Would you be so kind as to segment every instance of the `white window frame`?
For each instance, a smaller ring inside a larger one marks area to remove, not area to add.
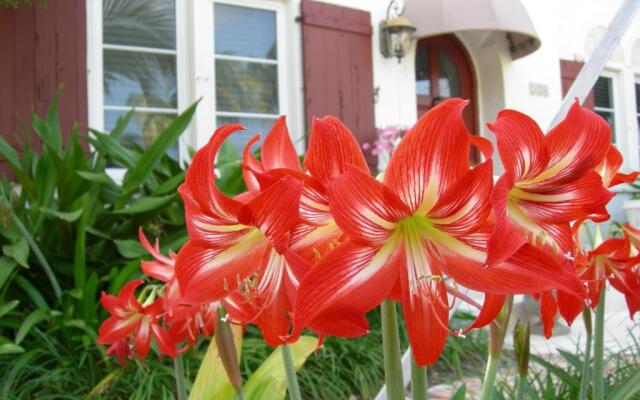
[[[604,108],[595,106],[595,97],[594,100],[594,111],[603,111],[612,112],[614,117],[615,131],[613,133],[615,141],[615,144],[623,153],[628,143],[628,139],[625,134],[626,130],[624,116],[624,106],[625,102],[621,95],[622,91],[620,86],[621,82],[619,71],[615,71],[610,69],[607,69],[602,71],[599,76],[611,79],[612,98],[613,102],[613,108]]]
[[[290,57],[287,44],[286,9],[285,5],[282,1],[272,0],[194,0],[192,10],[195,27],[193,41],[193,47],[200,50],[194,52],[194,87],[195,97],[201,99],[196,119],[196,143],[197,147],[204,145],[209,139],[217,124],[217,117],[266,118],[276,120],[278,115],[292,115],[289,99],[289,61]],[[259,62],[276,65],[278,70],[278,100],[279,114],[266,114],[218,111],[216,106],[215,75],[215,59],[226,59],[242,61]],[[276,30],[277,60],[260,59],[236,56],[215,55],[214,3],[266,10],[275,12],[276,18]],[[294,135],[293,140],[297,139]]]
[[[214,23],[214,2],[224,4],[275,11],[277,43],[278,89],[279,115],[288,115],[289,128],[294,142],[303,137],[305,133],[301,129],[303,118],[297,105],[290,101],[293,91],[290,75],[297,72],[291,65],[293,48],[289,34],[288,17],[287,2],[279,0],[196,0],[186,1],[176,0],[176,56],[178,104],[177,113],[181,113],[195,101],[201,100],[189,127],[180,138],[179,147],[180,161],[189,161],[189,149],[201,147],[208,142],[217,125],[216,116],[258,117],[265,116],[270,118],[274,116],[249,113],[216,113]],[[105,126],[104,115],[103,68],[103,39],[102,0],[86,0],[87,24],[88,126],[102,132]],[[108,172],[117,180],[121,180],[124,174],[123,169],[113,169]],[[141,111],[155,111],[147,108],[136,107]],[[171,49],[167,53],[175,53]]]
[[[99,131],[105,131],[104,110],[119,111],[129,111],[132,107],[122,106],[104,106],[104,61],[103,57],[104,49],[110,49],[134,51],[140,50],[148,53],[176,55],[176,62],[177,108],[171,109],[148,107],[135,107],[136,111],[149,112],[171,112],[177,115],[184,111],[193,101],[188,94],[188,60],[186,27],[188,23],[186,16],[185,2],[176,0],[175,10],[176,14],[176,49],[158,49],[139,46],[113,45],[103,43],[103,0],[87,0],[86,4],[87,16],[87,67],[88,99],[88,123],[90,127]],[[191,129],[187,128],[179,140],[179,156],[181,161],[187,158],[188,148],[192,141]],[[124,176],[125,170],[121,168],[108,168],[109,175],[118,182],[121,182]]]

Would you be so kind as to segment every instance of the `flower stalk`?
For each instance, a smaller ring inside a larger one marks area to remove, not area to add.
[[[604,365],[604,324],[605,302],[605,295],[606,291],[604,287],[601,292],[596,312],[595,323],[593,359],[593,400],[600,400],[604,399],[604,373],[603,369]]]
[[[427,367],[422,367],[418,366],[412,353],[411,360],[411,384],[412,400],[427,400]]]
[[[290,346],[286,344],[280,346],[282,353],[288,386],[289,400],[302,400],[301,392],[299,386],[295,369],[292,352]]]
[[[485,372],[481,395],[481,400],[491,400],[493,397],[495,381],[505,338],[513,304],[513,296],[507,296],[502,309],[495,321],[490,326],[489,352],[487,366]]]
[[[395,303],[391,300],[385,299],[381,305],[382,321],[383,352],[384,358],[385,380],[388,400],[405,400],[405,394],[401,360],[400,342],[399,337]]]
[[[524,399],[524,392],[527,380],[528,372],[530,349],[530,324],[524,324],[518,321],[514,330],[514,350],[516,355],[518,375],[516,385],[516,399],[520,400]]]
[[[582,367],[580,388],[579,395],[579,400],[587,400],[588,385],[590,380],[591,364],[592,336],[592,323],[591,310],[587,307],[585,307],[582,314],[586,332],[586,339],[585,356]]]
[[[178,355],[174,360],[174,375],[176,383],[177,400],[187,400],[187,393],[185,381],[185,376],[184,363],[182,355]]]

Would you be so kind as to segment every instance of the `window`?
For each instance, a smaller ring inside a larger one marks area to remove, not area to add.
[[[640,83],[635,83],[635,105],[636,117],[638,125],[639,131],[640,129]]]
[[[140,146],[148,148],[178,113],[177,53],[176,46],[176,13],[174,0],[102,0],[102,71],[104,130],[111,130],[119,118],[135,107],[136,111],[129,125],[120,137],[120,141],[127,147]],[[178,145],[169,151],[172,156],[178,158]]]
[[[612,142],[615,143],[616,132],[615,117],[614,91],[613,86],[613,78],[604,76],[598,78],[593,89],[594,99],[594,111],[608,122],[611,127],[612,133]]]
[[[276,10],[253,8],[232,4],[215,2],[214,7],[214,53],[215,75],[215,111],[217,124],[242,123],[248,130],[234,135],[230,139],[241,148],[257,132],[267,133],[281,112],[278,79],[279,60]]]
[[[117,119],[135,107],[133,119],[119,140],[126,146],[149,146],[176,115],[197,100],[201,99],[191,130],[181,138],[184,149],[177,145],[169,151],[171,155],[187,154],[187,146],[198,147],[206,142],[216,126],[231,123],[242,123],[248,131],[235,134],[230,139],[238,146],[242,146],[257,132],[267,133],[280,114],[291,114],[286,97],[288,90],[287,41],[284,14],[287,10],[283,2],[268,0],[210,0],[188,1],[166,0],[102,0],[88,3],[89,125],[99,130],[110,131]]]

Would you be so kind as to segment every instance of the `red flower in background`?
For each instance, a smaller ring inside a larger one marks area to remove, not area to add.
[[[532,118],[515,111],[506,110],[499,113],[497,121],[488,126],[497,138],[497,147],[505,172],[496,183],[492,198],[492,202],[496,217],[496,226],[489,242],[488,264],[492,265],[507,258],[527,242],[544,247],[557,254],[573,254],[574,249],[570,223],[594,215],[608,218],[605,206],[614,194],[605,189],[602,178],[594,169],[601,164],[610,148],[610,128],[602,118],[582,107],[576,102],[569,111],[567,117],[545,136]]]
[[[176,357],[176,347],[174,341],[161,325],[159,321],[164,312],[164,299],[160,297],[149,305],[142,306],[135,297],[135,291],[142,284],[142,280],[133,280],[123,287],[116,297],[102,292],[101,304],[112,315],[100,326],[98,344],[111,344],[108,354],[116,354],[123,364],[124,358],[130,355],[131,346],[139,357],[145,358],[148,353],[151,343],[152,336],[161,353],[172,357]]]
[[[445,275],[466,287],[487,293],[483,310],[473,326],[478,327],[491,322],[500,310],[505,294],[539,292],[558,287],[580,296],[582,288],[576,278],[558,267],[553,258],[529,245],[516,250],[514,255],[485,269],[487,239],[492,228],[489,218],[491,211],[492,168],[491,160],[469,169],[470,137],[461,119],[461,113],[466,102],[453,98],[442,103],[428,112],[405,136],[392,156],[382,184],[358,168],[350,167],[327,183],[327,193],[331,211],[337,224],[348,239],[326,255],[306,273],[300,284],[294,315],[294,338],[318,315],[325,313],[363,313],[380,304],[388,296],[401,301],[414,356],[420,366],[437,362],[448,333],[449,305]],[[325,166],[337,176],[341,171]],[[329,159],[330,149],[324,156]]]

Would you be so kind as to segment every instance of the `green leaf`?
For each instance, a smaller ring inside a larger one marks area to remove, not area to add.
[[[19,300],[14,300],[0,306],[0,318],[1,318],[5,315],[11,311],[19,304]]]
[[[4,255],[8,257],[12,258],[21,266],[25,268],[29,268],[28,262],[29,252],[29,247],[27,242],[24,238],[20,238],[18,241],[12,244],[2,246],[2,250]]]
[[[48,309],[37,309],[32,312],[26,317],[18,330],[16,334],[15,343],[19,345],[24,339],[34,326],[40,322],[48,318]]]
[[[135,214],[147,212],[160,208],[168,204],[173,201],[177,196],[176,192],[171,194],[162,196],[148,196],[140,198],[135,201],[128,207],[118,210],[111,212],[114,214]]]
[[[0,154],[11,166],[13,168],[22,172],[22,168],[19,161],[17,153],[13,147],[0,136]]]
[[[140,259],[135,259],[130,262],[121,270],[114,269],[117,271],[115,278],[112,278],[108,291],[108,293],[112,294],[116,294],[131,278],[135,274],[140,272]]]
[[[282,358],[281,348],[276,348],[254,373],[251,376],[244,386],[244,393],[247,400],[256,400],[268,398],[274,400],[285,399],[287,388],[286,374]],[[308,336],[301,336],[297,342],[290,345],[296,370],[300,369],[308,357],[315,350],[318,340],[317,338]]]
[[[67,212],[63,212],[50,209],[51,208],[40,207],[40,211],[41,211],[47,215],[63,220],[67,222],[73,222],[77,220],[82,214],[84,210],[80,209],[75,211]]]
[[[45,308],[49,308],[49,307],[41,293],[27,280],[23,277],[16,274],[15,281],[22,289],[32,301],[35,306],[42,309]]]
[[[575,388],[579,388],[580,384],[579,380],[575,377],[570,375],[565,369],[558,367],[550,363],[544,359],[537,355],[531,354],[530,356],[533,361],[539,364],[543,367],[549,372],[555,375],[559,378],[565,383],[574,387]]]
[[[184,180],[185,172],[180,172],[180,173],[170,178],[164,182],[155,189],[152,194],[155,195],[161,195],[167,193],[176,191],[178,187]]]
[[[115,137],[92,131],[95,135],[89,139],[91,142],[100,152],[105,154],[122,165],[127,168],[131,168],[138,162],[140,158],[138,154],[120,144]]]
[[[147,254],[147,253],[143,246],[137,240],[131,239],[125,240],[113,240],[119,252],[123,257],[128,258],[138,258],[142,256]]]
[[[124,178],[123,187],[125,192],[129,192],[141,185],[153,170],[156,164],[167,152],[174,144],[189,124],[199,102],[196,102],[185,111],[178,116],[160,135],[148,149],[144,153],[136,165],[129,169]]]
[[[91,182],[109,186],[118,187],[118,186],[106,173],[102,172],[80,171],[75,171],[80,177],[86,180]]]
[[[199,369],[188,400],[233,400],[235,391],[227,375],[219,356],[215,340],[211,340],[201,365]],[[232,329],[236,346],[238,353],[238,358],[240,358],[242,343],[242,327],[232,325]]]
[[[13,272],[17,266],[16,261],[12,258],[1,256],[0,259],[0,291],[4,287]]]
[[[464,400],[466,395],[466,385],[464,384],[462,384],[456,391],[453,395],[450,400]]]
[[[618,384],[613,388],[610,391],[611,394],[606,398],[609,400],[624,400],[632,398],[636,394],[640,392],[640,368],[635,374],[631,375],[624,381]]]
[[[24,348],[18,345],[11,343],[6,343],[1,345],[0,346],[0,355],[11,354],[15,354],[24,353]]]

